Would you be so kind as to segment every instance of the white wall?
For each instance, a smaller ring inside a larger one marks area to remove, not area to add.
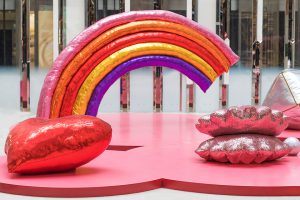
[[[135,112],[152,112],[153,110],[153,75],[152,77],[153,72],[153,68],[151,67],[145,67],[147,68],[143,68],[135,70],[130,72],[130,111]]]
[[[219,79],[216,79],[212,85],[208,90],[206,93],[203,93],[197,85],[196,89],[195,104],[195,108],[196,112],[207,112],[218,109],[219,107]],[[197,14],[198,20],[197,18],[198,23],[215,33],[216,31],[216,0],[198,0],[197,8],[198,8]]]
[[[59,25],[58,20],[59,22],[59,5],[58,0],[53,0],[53,60],[55,60],[59,54],[59,44],[58,46],[59,41],[58,36],[59,30],[58,32]]]
[[[66,0],[66,13],[65,18],[66,22],[65,25],[66,37],[66,44],[67,44],[77,35],[85,29],[85,0]]]

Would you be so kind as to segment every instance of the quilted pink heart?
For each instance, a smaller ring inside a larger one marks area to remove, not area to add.
[[[107,123],[98,118],[90,116],[84,116],[75,115],[71,116],[49,120],[38,118],[34,118],[28,119],[19,123],[13,128],[11,130],[6,141],[5,150],[7,157],[7,164],[9,172],[14,173],[23,173],[27,174],[53,172],[57,172],[69,170],[76,168],[88,162],[98,156],[107,148],[111,140],[112,132],[111,126]]]

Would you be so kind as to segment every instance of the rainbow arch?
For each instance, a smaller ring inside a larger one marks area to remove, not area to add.
[[[137,11],[119,14],[107,17],[99,21],[82,32],[71,41],[54,62],[53,66],[47,75],[44,82],[40,96],[38,107],[37,117],[48,118],[52,118],[76,114],[81,114],[96,115],[101,100],[104,94],[116,79],[129,71],[142,67],[153,66],[161,66],[175,69],[183,73],[191,79],[205,92],[216,78],[224,72],[227,72],[231,66],[237,62],[239,58],[216,34],[210,32],[197,23],[182,16],[168,11],[158,10],[153,11]]]

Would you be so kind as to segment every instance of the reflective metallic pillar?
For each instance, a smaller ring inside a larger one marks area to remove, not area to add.
[[[97,5],[97,0],[87,0],[87,11],[86,26],[89,26],[93,24],[97,21],[96,11]]]
[[[179,82],[180,86],[180,89],[179,94],[180,92],[180,96],[179,99],[180,97],[179,106],[179,110],[181,113],[183,109],[182,108],[182,102],[183,88],[182,89],[183,82],[183,76],[180,72],[180,84]]]
[[[153,70],[153,108],[154,112],[161,112],[162,110],[162,104],[163,86],[163,80],[162,73],[163,75],[162,67],[154,67]]]
[[[186,78],[186,112],[195,112],[195,103],[194,105],[195,99],[195,83],[188,78]],[[196,3],[191,0],[187,0],[187,2],[186,17],[195,21],[195,15],[192,13],[196,13],[194,11]],[[180,78],[182,79],[183,77],[181,74]],[[181,112],[182,110],[182,105],[180,110]],[[182,87],[182,82],[180,86]],[[182,97],[181,94],[180,97]],[[182,89],[181,90],[182,92]]]
[[[260,42],[256,41],[253,44],[252,55],[253,53],[253,57],[252,74],[252,105],[257,105],[260,103],[261,91],[261,81],[260,62]]]
[[[103,0],[103,14],[102,18],[109,16],[108,15],[108,11],[107,13],[108,9],[108,4],[107,0]]]
[[[2,25],[3,25],[2,29],[3,39],[4,37],[3,42],[3,54],[0,56],[3,56],[3,63],[5,66],[6,62],[6,0],[2,0],[2,17],[3,21]]]
[[[230,22],[230,0],[221,0],[219,6],[219,23],[220,21],[219,36],[223,39],[224,39],[227,44],[230,45],[229,42],[229,37],[228,33],[230,32],[229,26]],[[223,73],[219,78],[219,104],[221,108],[226,108],[228,105],[228,100],[229,80],[229,73]]]
[[[186,108],[186,112],[195,112],[195,104],[194,106],[195,98],[195,86],[194,82],[190,81],[192,80],[187,79],[186,90],[186,100],[187,104]]]
[[[153,68],[153,108],[154,112],[160,112],[162,111],[163,89],[163,71],[162,67],[158,66],[157,66]],[[155,0],[153,1],[154,5],[154,10],[160,10],[162,6],[162,1],[160,0]]]
[[[260,62],[261,48],[263,29],[263,0],[253,0],[253,9],[252,24],[252,28],[253,40],[254,42],[252,46],[252,97],[251,101],[252,105],[259,105],[261,100],[261,72],[260,68],[261,66]]]
[[[125,0],[119,0],[119,12],[125,12]],[[129,6],[130,6],[130,5],[129,4]],[[130,9],[129,8],[129,10],[130,10]]]
[[[35,68],[38,68],[39,66],[39,22],[39,0],[34,0],[34,64]]]
[[[124,75],[120,78],[120,88],[121,86],[120,94],[121,92],[120,97],[121,111],[126,112],[130,109],[130,73],[128,73]]]
[[[295,0],[286,0],[285,19],[285,34],[284,39],[285,45],[284,50],[285,54],[284,59],[284,67],[287,68],[294,68],[295,48]]]
[[[21,0],[20,10],[21,14],[20,24],[21,24],[20,36],[21,42],[21,51],[20,55],[21,63],[21,72],[20,91],[20,105],[21,111],[30,111],[30,65],[29,46],[29,42],[30,38],[29,31],[29,25],[30,1],[28,0]]]
[[[64,21],[64,14],[63,16],[64,10],[64,0],[58,0],[58,48],[60,53],[63,50],[64,46],[64,31],[63,29],[64,25],[63,27]]]
[[[121,111],[126,112],[130,109],[130,73],[127,73],[120,78],[120,105]],[[120,0],[119,3],[120,12],[126,12],[130,11],[130,0],[124,1],[126,0]],[[126,11],[125,9],[126,6]]]

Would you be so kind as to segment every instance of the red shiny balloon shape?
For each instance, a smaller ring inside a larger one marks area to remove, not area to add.
[[[22,173],[29,174],[55,172],[64,171],[74,169],[90,161],[102,153],[108,146],[111,140],[112,132],[111,126],[107,123],[96,117],[79,115],[74,115],[60,118],[52,119],[31,118],[21,122],[11,129],[6,141],[5,150],[7,157],[7,164],[9,172],[14,173]]]

